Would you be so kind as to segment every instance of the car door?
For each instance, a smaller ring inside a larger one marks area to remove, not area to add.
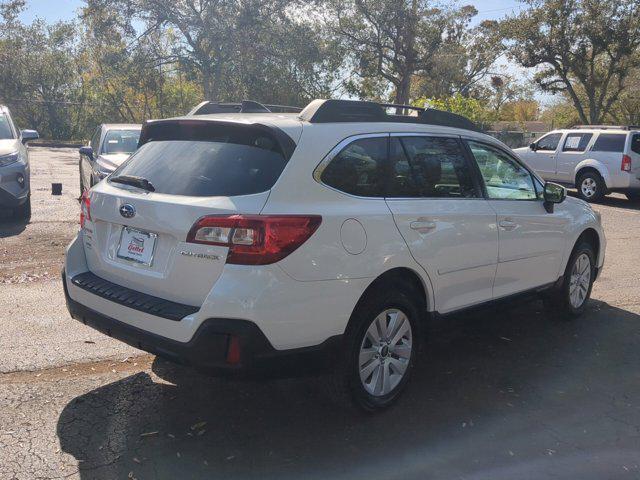
[[[541,182],[513,156],[501,148],[473,140],[466,140],[469,150],[479,169],[488,203],[497,214],[498,238],[499,243],[497,268],[493,288],[493,297],[498,298],[546,285],[556,281],[561,273],[561,265],[566,237],[566,231],[571,218],[561,209],[555,209],[555,213],[548,213],[544,205]]]
[[[398,229],[416,260],[428,273],[434,288],[436,311],[444,313],[475,304],[491,299],[493,281],[496,269],[498,241],[496,226],[496,214],[482,196],[479,184],[458,136],[391,135],[390,142],[389,169],[386,199]]]
[[[567,133],[557,154],[557,176],[556,180],[561,182],[573,184],[575,180],[575,168],[577,164],[585,158],[584,154],[587,151],[593,137],[593,133],[583,132],[578,132],[574,133]]]
[[[545,179],[554,180],[557,174],[556,157],[557,149],[563,134],[559,132],[547,134],[532,144],[533,148],[524,156],[525,162],[541,176]]]

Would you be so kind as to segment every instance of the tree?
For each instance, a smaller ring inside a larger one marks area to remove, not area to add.
[[[459,93],[452,95],[453,96],[437,99],[422,98],[414,101],[415,106],[432,108],[445,111],[453,112],[466,117],[480,125],[487,125],[496,119],[496,114],[487,104],[478,99],[466,97]]]
[[[536,82],[543,91],[566,94],[571,100],[582,123],[601,123],[607,116],[625,89],[625,83],[631,72],[640,65],[640,19],[637,0],[523,0],[530,7],[518,15],[505,19],[501,24],[500,29],[504,37],[504,44],[513,60],[525,67],[540,69],[535,76]]]
[[[357,75],[365,81],[364,85],[379,84],[377,80],[382,79],[390,83],[395,91],[395,103],[408,105],[410,98],[410,89],[414,75],[420,72],[429,72],[433,67],[433,56],[442,44],[445,31],[450,23],[450,15],[446,12],[436,8],[427,0],[329,0],[330,12],[335,18],[334,29],[344,42],[352,58]],[[368,96],[366,91],[360,91],[361,96]]]
[[[68,112],[77,112],[76,94],[79,84],[74,60],[77,50],[75,25],[71,22],[59,22],[49,25],[39,19],[28,25],[23,24],[18,17],[25,6],[25,2],[21,0],[0,3],[0,65],[0,100],[11,107],[18,124],[38,128],[44,135],[56,138],[68,138],[73,135],[75,127],[72,116]]]
[[[497,34],[497,23],[493,21],[485,21],[476,27],[470,28],[471,21],[477,14],[477,10],[471,6],[467,6],[450,15],[449,25],[444,34],[442,44],[433,54],[431,71],[418,72],[413,83],[412,94],[416,97],[426,97],[443,98],[459,93],[466,97],[485,97],[490,93],[487,88],[485,80],[492,74],[492,70],[496,61],[503,53],[501,37]]]

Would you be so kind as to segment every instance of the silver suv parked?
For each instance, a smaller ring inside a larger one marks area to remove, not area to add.
[[[0,210],[4,211],[9,208],[14,218],[22,220],[29,219],[31,215],[29,161],[26,143],[30,140],[38,138],[38,133],[33,130],[26,130],[18,131],[13,122],[8,108],[0,105]]]
[[[624,193],[631,200],[640,201],[640,127],[628,126],[593,126],[580,126],[569,129],[552,131],[534,142],[528,147],[516,149],[517,154],[546,180],[561,183],[568,186],[577,188],[579,196],[586,201],[597,202],[610,192]]]

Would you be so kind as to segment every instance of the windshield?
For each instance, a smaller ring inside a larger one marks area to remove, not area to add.
[[[0,114],[0,140],[7,139],[13,139],[14,137],[13,131],[8,117],[4,114]]]
[[[283,170],[286,160],[277,147],[275,141],[265,136],[254,137],[250,136],[243,139],[217,138],[213,141],[181,140],[152,141],[143,145],[134,155],[113,174],[112,178],[120,176],[140,177],[152,184],[157,193],[192,196],[226,196],[245,195],[263,192],[271,188]]]
[[[108,130],[103,143],[102,152],[104,154],[130,154],[136,151],[140,134],[140,130]]]

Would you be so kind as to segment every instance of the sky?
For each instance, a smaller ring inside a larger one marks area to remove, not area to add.
[[[22,14],[22,21],[31,22],[37,15],[48,21],[54,21],[64,19],[70,19],[74,17],[77,9],[84,5],[84,0],[27,0],[28,10]],[[456,2],[460,5],[473,4],[480,12],[476,19],[478,22],[486,19],[497,19],[511,12],[518,10],[520,2],[516,0],[465,0]]]

